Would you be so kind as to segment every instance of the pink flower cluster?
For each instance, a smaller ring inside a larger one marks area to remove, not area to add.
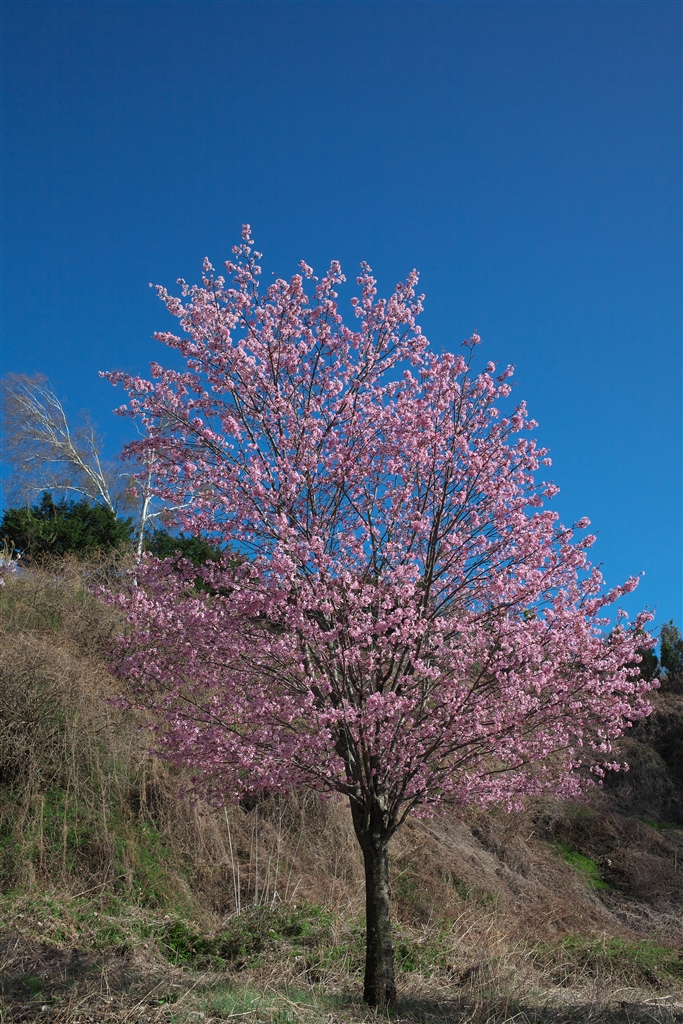
[[[120,598],[131,627],[119,641],[115,668],[129,683],[124,702],[154,710],[159,750],[176,763],[192,767],[205,793],[220,803],[254,790],[284,791],[301,785],[346,794],[355,802],[379,801],[391,830],[413,809],[432,810],[444,802],[517,805],[524,795],[546,791],[573,796],[589,778],[581,765],[607,765],[612,744],[630,721],[649,713],[635,649],[651,642],[642,629],[651,616],[643,612],[630,627],[622,615],[607,636],[604,608],[634,587],[636,579],[603,595],[601,574],[586,559],[593,537],[574,538],[589,520],[565,530],[545,504],[558,488],[535,477],[548,456],[528,434],[534,426],[523,402],[507,413],[512,367],[496,376],[494,364],[472,370],[478,334],[464,344],[464,354],[435,353],[415,321],[422,308],[416,271],[386,299],[380,299],[369,267],[362,265],[351,327],[340,316],[336,289],[345,280],[336,262],[320,281],[303,262],[300,273],[259,290],[260,270],[247,227],[223,278],[206,261],[201,286],[181,285],[181,298],[157,290],[183,331],[156,335],[187,361],[183,372],[153,364],[151,382],[117,372],[107,375],[130,393],[125,413],[141,418],[146,434],[129,452],[154,462],[158,495],[182,508],[178,526],[230,545],[222,561],[197,568],[145,557],[130,593]],[[193,586],[199,572],[206,588]]]

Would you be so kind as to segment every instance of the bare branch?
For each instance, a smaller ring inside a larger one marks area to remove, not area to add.
[[[79,423],[73,430],[69,425],[63,405],[45,375],[7,374],[0,382],[2,401],[2,425],[4,458],[14,466],[8,492],[16,499],[26,503],[44,490],[79,494],[115,512],[125,485],[125,474],[101,460],[101,440],[87,414],[83,414]]]

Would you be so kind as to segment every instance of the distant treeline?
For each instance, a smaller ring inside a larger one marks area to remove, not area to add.
[[[84,498],[77,500],[64,497],[55,500],[52,493],[45,491],[36,505],[6,509],[0,525],[0,538],[7,548],[15,552],[28,561],[46,556],[73,554],[80,558],[87,557],[95,551],[105,551],[134,546],[134,524],[132,518],[123,518],[102,504],[92,503]],[[176,536],[164,528],[148,530],[144,539],[144,549],[160,559],[179,554],[197,566],[220,557],[222,549],[205,538],[180,534]]]

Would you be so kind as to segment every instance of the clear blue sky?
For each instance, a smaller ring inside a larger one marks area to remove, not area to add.
[[[198,278],[203,255],[220,265],[246,220],[251,223],[267,269],[288,276],[302,257],[319,269],[338,257],[350,278],[366,258],[386,289],[416,265],[427,297],[424,330],[437,347],[454,347],[476,327],[483,338],[482,357],[516,363],[518,388],[540,425],[536,435],[554,454],[553,477],[562,489],[555,503],[566,523],[588,514],[600,534],[594,553],[611,584],[643,569],[647,576],[626,607],[658,606],[658,621],[681,618],[681,9],[677,2],[272,3],[182,2],[5,3],[3,7],[3,371],[47,373],[73,412],[90,407],[115,450],[125,425],[109,413],[124,398],[96,376],[103,367],[143,372],[161,352],[151,333],[171,323],[147,284]]]

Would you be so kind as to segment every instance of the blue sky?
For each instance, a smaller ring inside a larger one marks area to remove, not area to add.
[[[115,452],[126,425],[109,414],[124,398],[96,376],[99,369],[121,368],[142,373],[162,352],[150,334],[171,324],[148,284],[199,278],[202,256],[221,264],[245,221],[251,223],[267,269],[289,276],[302,258],[320,269],[337,257],[351,279],[363,258],[371,264],[385,290],[417,266],[426,296],[424,330],[437,347],[454,348],[477,327],[483,339],[481,357],[516,363],[517,396],[525,399],[554,458],[553,477],[562,489],[555,504],[566,523],[587,514],[600,534],[594,553],[611,585],[640,570],[647,574],[625,607],[657,606],[657,622],[681,616],[681,5],[673,2],[276,3],[182,2],[5,3],[3,7],[3,371],[46,373],[71,410],[91,409]]]

